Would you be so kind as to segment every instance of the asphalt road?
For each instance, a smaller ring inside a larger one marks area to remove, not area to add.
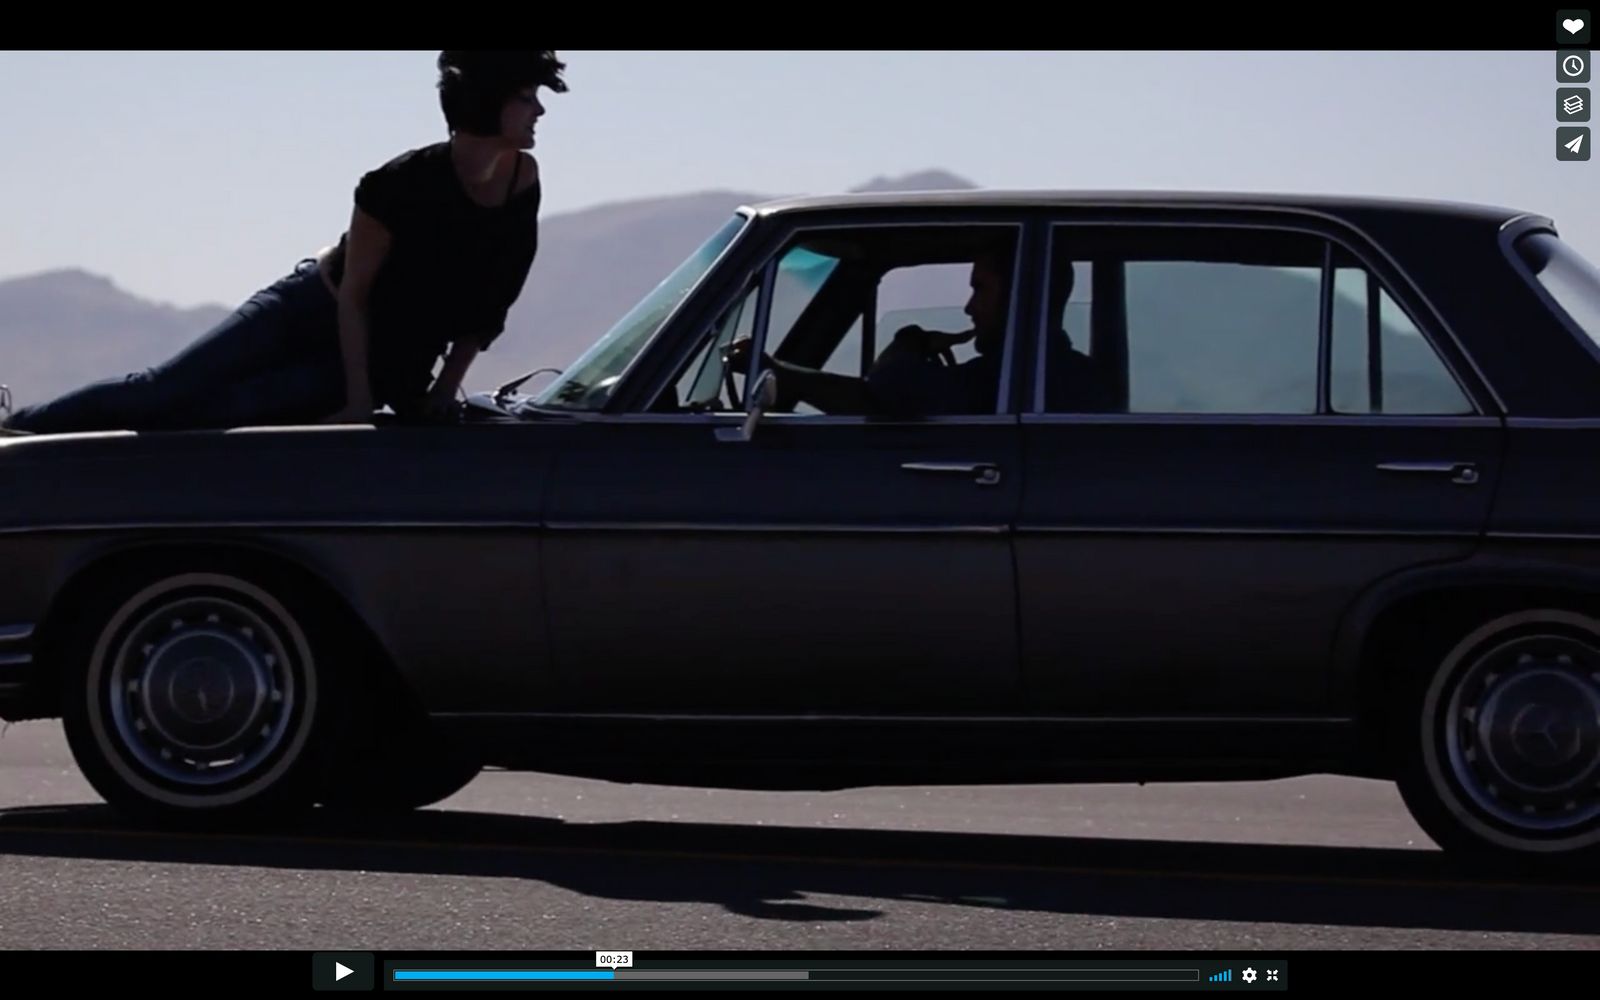
[[[228,949],[393,950],[508,949],[748,950],[841,949],[1221,949],[1236,953],[1296,949],[1600,949],[1600,874],[1555,878],[1470,869],[1441,855],[1411,820],[1391,785],[1322,777],[1242,784],[977,788],[892,788],[811,794],[708,791],[492,772],[440,807],[379,827],[317,822],[269,835],[175,835],[131,827],[106,810],[77,771],[57,724],[28,722],[0,732],[0,947],[19,949]]]

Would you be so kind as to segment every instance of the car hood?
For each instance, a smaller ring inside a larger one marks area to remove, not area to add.
[[[109,524],[350,523],[459,521],[525,522],[536,505],[554,449],[552,435],[525,427],[469,428],[450,426],[404,428],[321,426],[143,434],[116,432],[0,438],[0,526],[15,528]],[[505,433],[516,434],[515,447],[508,447]]]

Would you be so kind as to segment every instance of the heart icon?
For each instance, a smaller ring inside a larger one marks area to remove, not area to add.
[[[1569,19],[1563,20],[1563,26],[1570,34],[1576,34],[1584,28],[1585,22],[1581,19]]]

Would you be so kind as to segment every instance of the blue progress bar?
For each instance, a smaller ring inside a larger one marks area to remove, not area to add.
[[[394,970],[394,981],[428,981],[432,982],[471,981],[526,981],[549,980],[608,980],[616,978],[613,970],[545,971],[507,969],[503,970]]]

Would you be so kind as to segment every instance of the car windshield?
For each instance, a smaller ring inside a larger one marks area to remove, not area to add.
[[[1517,241],[1517,248],[1538,282],[1570,319],[1591,341],[1600,347],[1600,271],[1577,251],[1550,232],[1534,232]]]
[[[539,407],[592,410],[602,408],[610,396],[621,374],[648,343],[679,304],[710,270],[746,224],[748,218],[741,214],[730,220],[704,243],[533,401]]]

